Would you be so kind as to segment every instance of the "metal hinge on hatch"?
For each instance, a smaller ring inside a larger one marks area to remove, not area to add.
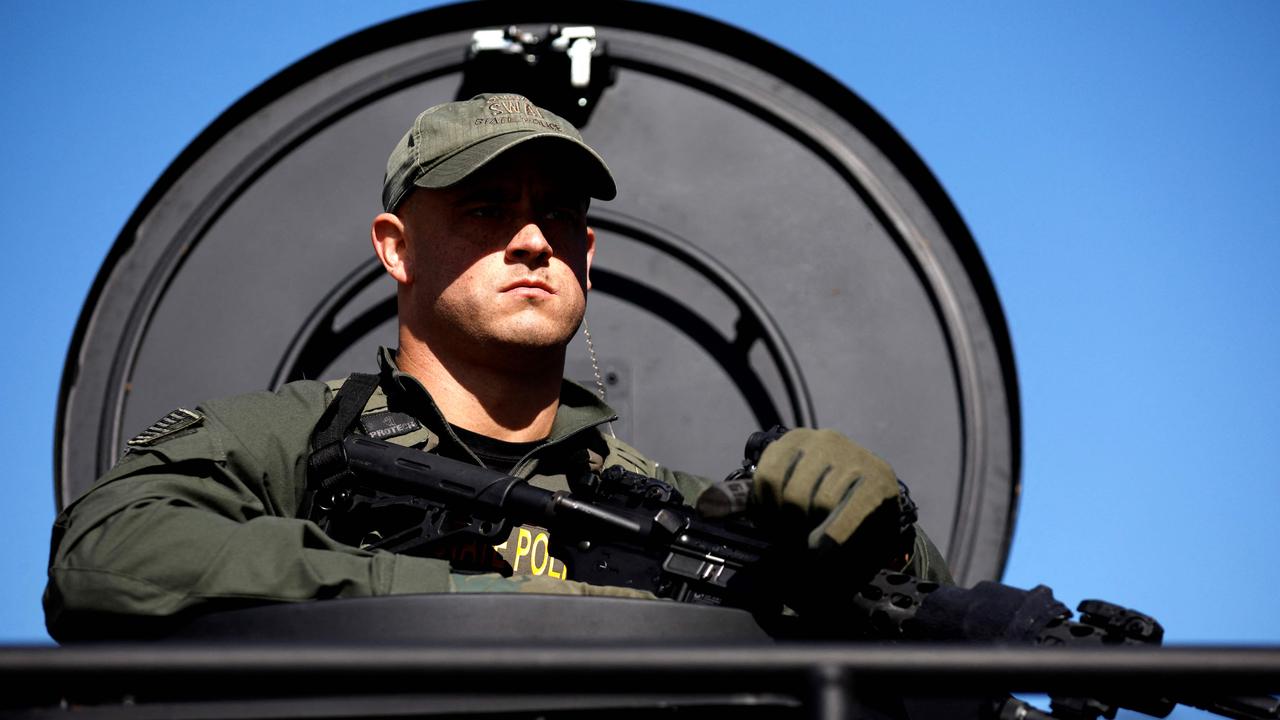
[[[529,31],[513,25],[505,28],[475,31],[468,47],[463,82],[457,97],[464,99],[482,92],[514,92],[522,94],[580,127],[584,126],[605,88],[613,83],[613,67],[593,26],[550,26],[541,32]]]

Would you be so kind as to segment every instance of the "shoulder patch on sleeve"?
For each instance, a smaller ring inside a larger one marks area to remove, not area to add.
[[[130,447],[143,447],[153,445],[181,431],[201,424],[204,419],[204,415],[196,411],[179,408],[170,412],[126,443]]]

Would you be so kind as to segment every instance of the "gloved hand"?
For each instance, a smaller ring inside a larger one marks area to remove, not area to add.
[[[752,490],[752,503],[766,511],[777,510],[784,521],[797,524],[808,530],[807,545],[812,550],[824,550],[845,544],[875,512],[878,518],[892,518],[896,522],[879,522],[876,527],[893,528],[896,536],[899,486],[893,470],[885,461],[836,431],[797,428],[789,431],[766,448],[755,471]]]

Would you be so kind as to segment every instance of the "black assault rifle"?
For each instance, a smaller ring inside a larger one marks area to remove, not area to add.
[[[664,482],[614,467],[576,482],[573,492],[552,492],[496,471],[353,434],[342,441],[348,471],[314,489],[306,515],[334,539],[355,546],[430,557],[441,547],[456,542],[480,542],[492,545],[506,541],[514,525],[537,525],[551,530],[551,555],[564,562],[572,579],[595,585],[610,585],[649,591],[660,597],[697,604],[728,605],[763,613],[781,609],[773,572],[777,559],[772,540],[745,521],[731,518],[720,521],[704,519],[684,503],[679,491]]]
[[[506,541],[514,525],[538,525],[551,531],[551,554],[565,563],[571,579],[593,584],[634,588],[682,602],[730,606],[753,611],[765,624],[779,616],[783,603],[780,565],[788,558],[774,538],[742,517],[703,518],[667,483],[613,467],[575,482],[572,492],[544,490],[511,475],[353,434],[342,441],[346,470],[314,487],[303,512],[335,540],[356,546],[431,557],[441,546],[458,541],[497,544]],[[1042,585],[1028,591],[984,581],[967,590],[884,570],[856,593],[840,615],[854,626],[842,628],[851,637],[883,640],[976,641],[1063,645],[1159,645],[1164,629],[1149,616],[1095,599],[1079,604],[1080,621]],[[1012,698],[993,704],[990,717],[1094,719],[1113,716],[1120,707],[1164,718],[1178,702],[1239,719],[1280,718],[1280,702],[1270,697],[1197,698],[1133,697],[1099,699],[1054,696],[1051,716]],[[730,480],[748,477],[765,446],[783,432],[777,428],[751,436],[742,469],[730,475]]]

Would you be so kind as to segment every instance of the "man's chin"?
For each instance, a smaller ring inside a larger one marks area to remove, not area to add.
[[[502,332],[497,333],[490,338],[490,344],[511,352],[547,354],[556,353],[561,354],[576,333],[577,325],[570,329],[562,326],[551,327],[538,323],[521,323],[504,328]]]
[[[555,311],[532,302],[529,306],[507,317],[495,330],[495,334],[505,343],[535,347],[563,347],[570,342],[582,323],[583,313],[567,314],[557,307]],[[575,318],[571,323],[567,317]]]

